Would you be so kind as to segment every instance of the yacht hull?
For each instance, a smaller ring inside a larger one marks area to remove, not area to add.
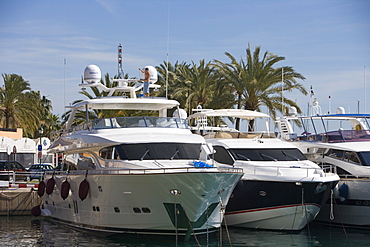
[[[337,181],[327,182],[325,183],[317,182],[271,181],[241,180],[236,187],[230,199],[226,209],[226,216],[227,224],[242,227],[275,230],[301,230],[317,216],[323,204],[329,196],[331,188],[334,187]]]
[[[52,218],[73,226],[85,229],[115,233],[133,233],[177,235],[189,235],[203,233],[217,229],[223,220],[221,206],[226,204],[235,185],[242,175],[235,173],[207,172],[203,170],[198,172],[170,173],[160,171],[156,174],[87,174],[86,179],[89,184],[87,197],[83,201],[79,196],[80,185],[86,175],[60,174],[54,175],[55,187],[50,195],[45,193],[43,197],[43,208],[48,211]],[[70,190],[68,196],[65,200],[61,197],[62,185],[66,178],[70,185]]]
[[[370,227],[370,178],[341,178],[340,182],[338,183],[338,187],[345,183],[348,187],[348,196],[344,198],[338,191],[337,196],[329,197],[327,201],[318,215],[316,219],[319,222],[350,226],[359,227]],[[339,197],[342,197],[340,200]]]

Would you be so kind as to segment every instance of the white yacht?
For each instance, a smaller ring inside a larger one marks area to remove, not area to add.
[[[193,235],[211,232],[219,228],[223,219],[224,209],[234,188],[243,174],[241,169],[215,167],[209,157],[209,150],[203,137],[191,133],[186,120],[178,117],[167,117],[167,110],[180,106],[178,101],[152,97],[137,97],[138,86],[130,86],[131,80],[119,80],[118,87],[106,88],[100,81],[101,70],[96,66],[88,66],[84,72],[86,82],[79,85],[85,88],[89,87],[109,92],[108,96],[83,100],[70,107],[72,111],[65,128],[54,141],[49,152],[54,153],[61,153],[66,157],[65,162],[67,166],[64,170],[46,174],[45,181],[40,182],[38,194],[43,198],[41,214],[49,216],[63,223],[85,229],[113,233],[157,234],[183,236],[187,238]],[[136,117],[114,117],[95,119],[76,126],[72,125],[76,115],[89,110],[107,110],[136,111]],[[121,96],[113,96],[116,92],[126,92]],[[143,115],[145,111],[149,111],[150,115]],[[34,214],[38,213],[35,207]]]
[[[220,164],[226,163],[231,167],[243,169],[244,175],[234,190],[226,209],[226,221],[228,225],[250,228],[274,230],[300,230],[315,218],[329,195],[331,189],[335,186],[339,179],[338,175],[331,173],[326,173],[316,164],[308,160],[297,147],[290,143],[282,141],[275,137],[275,133],[267,131],[253,131],[241,132],[223,125],[215,126],[216,119],[221,117],[238,118],[254,122],[255,126],[262,124],[269,119],[268,115],[258,112],[235,109],[209,110],[203,109],[188,117],[195,120],[196,125],[192,127],[194,131],[200,132],[205,136],[207,143],[211,144],[215,152],[213,158]]]
[[[310,160],[314,161],[323,166],[330,165],[334,167],[334,171],[340,176],[340,180],[336,188],[316,219],[318,221],[326,223],[359,227],[370,227],[370,114],[345,114],[342,108],[337,108],[337,114],[310,116],[286,117],[280,120],[282,138],[291,141],[305,153]],[[294,122],[291,120],[300,120],[304,129],[302,135],[298,136],[294,133]]]

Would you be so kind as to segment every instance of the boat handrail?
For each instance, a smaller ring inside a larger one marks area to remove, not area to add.
[[[243,173],[243,169],[239,168],[231,167],[233,168],[223,167],[181,167],[179,168],[169,168],[147,169],[111,169],[87,170],[79,170],[61,171],[45,172],[45,174],[51,175],[53,174],[57,176],[60,175],[81,175],[85,174],[96,175],[101,175],[105,174],[108,175],[112,174],[123,175],[139,175],[158,174],[181,173],[195,173],[200,172],[205,173],[203,172],[210,173]]]
[[[262,165],[258,166],[248,167],[247,168],[243,170],[246,175],[265,175],[269,174],[270,175],[274,175],[278,177],[281,176],[289,176],[289,172],[293,170],[291,169],[297,168],[296,173],[299,169],[305,177],[312,177],[312,174],[316,174],[321,177],[325,177],[332,176],[336,173],[332,172],[332,168],[328,169],[327,167],[326,169],[315,167],[290,166],[289,167],[285,166],[271,166]],[[284,172],[285,169],[288,173],[286,175]]]
[[[324,133],[316,134],[307,134],[299,137],[298,140],[305,141],[316,141],[328,143],[350,142],[369,141],[370,141],[370,131],[368,130],[336,130],[334,131],[329,131]]]
[[[203,133],[203,137],[206,139],[217,138],[229,139],[234,138],[238,139],[239,138],[253,139],[254,138],[276,138],[276,134],[272,132],[263,131],[259,132],[234,132],[223,131],[219,132],[207,132]]]
[[[101,118],[92,120],[88,122],[71,128],[67,130],[54,131],[51,135],[51,139],[52,141],[56,139],[61,135],[67,133],[84,130],[102,129],[123,128],[140,128],[153,127],[168,128],[189,129],[186,119],[177,118],[171,117],[166,117],[144,116],[138,116],[134,117],[123,117]]]

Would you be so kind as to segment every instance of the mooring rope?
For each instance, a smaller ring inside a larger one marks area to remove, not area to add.
[[[330,217],[329,215],[330,220],[334,220],[335,217],[334,216],[333,199],[333,193],[334,195],[333,189],[331,189],[330,202]]]
[[[23,195],[23,192],[19,192],[19,193],[13,196],[9,196],[5,194],[0,192],[0,197],[10,201],[15,199],[21,195],[22,193]]]
[[[223,214],[223,219],[227,235],[229,243],[230,246],[232,247],[232,244],[230,234],[228,228],[227,222],[226,221],[225,210],[225,206],[223,205],[221,197],[219,199],[220,203],[219,201],[220,205],[220,210]],[[221,225],[220,227],[222,227],[222,224]],[[220,222],[222,223],[222,221]]]
[[[194,237],[196,241],[198,246],[201,246],[196,235],[194,230],[188,217],[187,216],[188,223],[192,231]]]

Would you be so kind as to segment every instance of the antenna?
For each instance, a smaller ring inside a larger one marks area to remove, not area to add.
[[[168,73],[169,75],[168,70],[168,64],[169,48],[169,38],[170,22],[170,2],[169,0],[168,7],[168,25],[167,29],[168,27],[167,34],[167,48],[166,61],[167,59],[166,64],[166,98],[168,98]]]
[[[366,68],[364,65],[364,113],[366,113]]]
[[[122,47],[121,42],[118,47],[118,77],[117,75],[118,79],[123,79],[124,75],[124,73],[122,67]]]
[[[280,79],[282,79],[281,83],[282,81],[281,89],[281,93],[282,109],[282,116],[284,116],[284,101],[283,97],[284,89],[284,67],[282,67],[282,78]]]

